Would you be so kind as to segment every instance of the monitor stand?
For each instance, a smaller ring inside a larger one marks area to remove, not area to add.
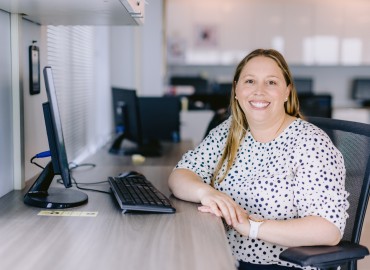
[[[85,204],[88,200],[88,195],[78,190],[67,188],[49,188],[50,185],[55,175],[54,169],[53,168],[51,160],[29,190],[24,196],[24,203],[28,205],[49,209],[60,209],[74,207],[79,206]]]
[[[112,145],[109,150],[109,153],[117,155],[128,156],[134,155],[135,154],[139,154],[148,157],[158,157],[162,155],[162,149],[161,145],[158,141],[139,144],[133,143],[126,139],[124,133],[120,133],[115,139]]]

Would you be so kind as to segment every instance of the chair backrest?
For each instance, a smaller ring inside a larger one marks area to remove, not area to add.
[[[370,125],[366,124],[348,121],[327,118],[315,117],[307,117],[306,120],[317,126],[326,132],[330,137],[335,145],[343,155],[346,169],[346,178],[345,185],[346,189],[350,194],[348,198],[350,206],[347,211],[349,215],[344,233],[343,240],[347,240],[355,243],[359,243],[367,206],[369,197],[370,169]]]

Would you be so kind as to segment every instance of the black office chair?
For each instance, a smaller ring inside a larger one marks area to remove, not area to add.
[[[296,247],[288,248],[280,254],[280,259],[303,266],[309,266],[316,267],[320,269],[336,269],[340,265],[342,270],[357,270],[357,260],[361,259],[369,254],[368,248],[359,244],[363,224],[367,207],[369,196],[370,170],[370,125],[354,122],[318,117],[307,117],[307,121],[311,122],[325,131],[331,138],[333,142],[343,155],[346,168],[346,189],[350,194],[348,198],[350,206],[347,211],[349,215],[346,226],[343,238],[339,244],[335,246],[326,246]]]
[[[215,111],[214,115],[208,125],[206,131],[204,135],[204,138],[208,135],[211,130],[222,123],[223,122],[228,118],[229,118],[230,114],[229,110],[227,108],[223,108],[216,111]]]

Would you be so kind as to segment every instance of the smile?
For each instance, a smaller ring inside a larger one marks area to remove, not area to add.
[[[252,102],[248,102],[250,103],[252,107],[259,108],[266,108],[270,103],[271,102],[259,101],[250,101]]]

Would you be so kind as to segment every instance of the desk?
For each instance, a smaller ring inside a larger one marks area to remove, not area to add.
[[[23,203],[23,195],[25,191],[13,191],[0,199],[0,269],[13,269],[64,270],[68,269],[91,270],[101,269],[108,270],[122,269],[129,270],[198,270],[223,270],[234,269],[234,260],[230,251],[221,220],[213,215],[199,213],[195,204],[179,200],[170,195],[167,184],[167,179],[174,165],[155,165],[155,159],[147,159],[148,164],[141,166],[135,166],[129,163],[129,159],[121,163],[128,162],[125,166],[120,164],[122,157],[106,155],[106,148],[94,155],[85,162],[96,162],[97,168],[82,167],[74,171],[73,175],[78,182],[92,182],[104,180],[111,175],[116,175],[126,169],[136,169],[143,173],[165,194],[169,197],[178,211],[174,214],[125,214],[121,213],[112,196],[106,194],[86,191],[89,197],[89,201],[86,205],[69,210],[74,211],[95,211],[99,214],[95,217],[60,217],[38,216],[41,209],[28,206]],[[109,190],[108,183],[88,187]]]

